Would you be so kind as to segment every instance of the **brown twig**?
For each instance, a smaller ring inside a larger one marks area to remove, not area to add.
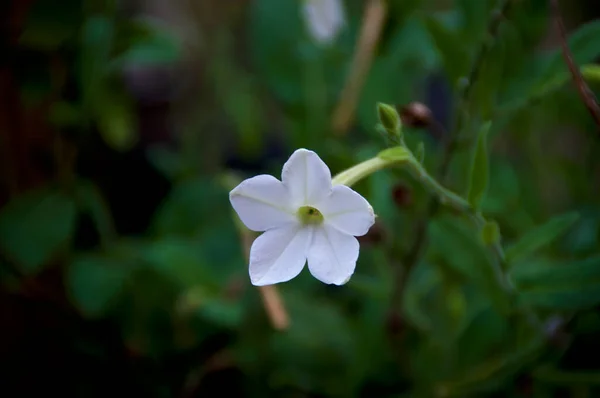
[[[223,349],[216,352],[209,358],[202,362],[202,364],[192,369],[187,376],[182,387],[180,398],[190,398],[198,395],[197,392],[207,374],[234,367],[235,365],[234,357],[230,351],[226,349]]]
[[[279,292],[274,285],[270,285],[266,286],[260,286],[259,288],[264,304],[266,310],[273,327],[278,330],[286,330],[289,326],[290,321]]]
[[[558,35],[562,50],[563,57],[572,77],[573,82],[575,85],[581,98],[594,120],[597,126],[600,128],[600,108],[596,97],[584,79],[580,70],[575,63],[567,41],[567,34],[560,11],[558,0],[550,0],[555,25]]]
[[[277,288],[271,284],[266,286],[260,286],[259,291],[264,302],[265,309],[273,327],[278,330],[286,330],[289,326],[289,317]],[[249,258],[251,245],[253,244],[254,237],[250,230],[245,229],[241,231],[243,248],[246,257]]]
[[[371,66],[375,50],[379,40],[387,12],[385,4],[383,0],[368,0],[365,8],[361,30],[353,58],[349,74],[332,118],[332,127],[334,134],[340,136],[346,133],[353,119],[354,112],[359,99],[360,93]]]
[[[266,312],[273,327],[277,330],[286,330],[289,326],[290,322],[289,317],[282,299],[275,285],[267,285],[258,287]],[[242,225],[240,225],[239,232],[245,257],[249,258],[251,246],[255,237],[253,233],[247,229]]]
[[[258,288],[264,304],[265,310],[273,327],[277,330],[286,330],[289,326],[290,322],[289,317],[282,299],[275,285],[259,286]],[[244,224],[234,214],[234,218],[240,238],[245,257],[249,258],[252,244],[255,238],[255,234],[246,228]],[[223,183],[228,189],[232,189],[240,183],[240,179],[232,174],[223,177]]]

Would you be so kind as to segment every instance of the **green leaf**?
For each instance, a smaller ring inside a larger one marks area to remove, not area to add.
[[[154,232],[158,235],[194,236],[205,231],[210,232],[218,225],[223,225],[223,216],[230,220],[231,209],[228,199],[228,190],[224,189],[216,179],[206,178],[195,178],[182,181],[174,186],[162,207],[156,212],[153,227]]]
[[[569,286],[565,288],[558,287],[554,288],[545,288],[529,290],[520,292],[518,298],[529,305],[550,310],[582,310],[592,308],[600,304],[600,283],[583,286]]]
[[[469,279],[482,288],[483,292],[487,294],[491,301],[499,311],[506,311],[508,307],[508,298],[502,285],[502,276],[495,267],[479,236],[460,219],[456,217],[444,216],[430,223],[429,232],[432,250],[439,255],[448,266],[461,275]]]
[[[480,309],[474,313],[470,321],[456,343],[460,353],[458,360],[462,369],[470,369],[474,368],[486,359],[500,347],[506,343],[506,337],[507,333],[510,328],[508,320],[490,307],[480,304]]]
[[[433,17],[428,17],[424,21],[442,58],[445,70],[453,86],[457,83],[459,79],[467,73],[469,60],[468,52],[464,42],[462,42],[457,32],[452,30],[437,19]]]
[[[220,326],[231,328],[235,328],[241,323],[243,315],[243,309],[244,309],[239,300],[233,301],[227,300],[220,297],[214,297],[206,296],[198,309],[198,314],[205,319]]]
[[[268,349],[274,362],[273,385],[276,389],[286,385],[303,386],[311,391],[325,392],[330,396],[348,396],[350,387],[355,382],[350,382],[353,368],[358,365],[355,359],[357,355],[357,342],[353,337],[351,325],[338,307],[329,302],[302,294],[294,294],[284,291],[283,298],[291,320],[290,328],[284,333],[273,335],[268,341]],[[322,333],[325,329],[329,333]]]
[[[521,239],[506,250],[506,260],[509,264],[513,263],[517,260],[525,258],[541,248],[549,244],[572,227],[575,222],[579,219],[579,214],[575,212],[570,212],[553,218],[542,225],[535,228],[524,235]]]
[[[82,180],[77,186],[77,198],[80,212],[86,213],[90,216],[103,243],[107,243],[115,237],[115,232],[112,217],[108,206],[99,189],[90,181]]]
[[[425,146],[423,141],[420,141],[417,146],[415,153],[415,157],[420,164],[423,164],[425,160]]]
[[[128,97],[126,93],[118,91],[106,91],[96,102],[96,108],[97,120],[99,131],[103,139],[109,146],[118,151],[126,151],[130,150],[137,144],[139,137],[136,118],[133,101]]]
[[[62,250],[67,248],[74,231],[76,214],[76,208],[73,200],[59,191],[47,188],[29,192],[13,199],[0,212],[0,248],[28,274],[35,273],[55,255]]]
[[[166,146],[155,145],[150,147],[149,147],[146,154],[149,160],[152,164],[162,175],[171,180],[175,180],[177,177],[181,177],[189,171],[189,169],[180,153],[167,148]]]
[[[563,248],[570,253],[577,256],[588,256],[597,253],[597,248],[600,247],[600,208],[596,207],[591,208],[582,208],[580,221],[576,223],[574,227],[565,238],[563,244]]]
[[[60,127],[69,126],[71,127],[79,125],[82,121],[81,109],[77,106],[71,103],[64,101],[59,101],[52,104],[49,113],[49,121],[53,124]]]
[[[600,303],[600,256],[595,256],[584,260],[555,263],[550,263],[543,261],[531,263],[524,262],[511,270],[510,275],[519,292],[519,298],[531,305],[551,309],[583,309],[591,307]]]
[[[505,68],[507,50],[502,42],[496,41],[484,57],[479,68],[479,72],[475,82],[470,82],[473,86],[469,101],[469,107],[471,115],[480,115],[484,119],[492,118],[497,101],[498,93],[503,84],[503,76]]]
[[[509,98],[504,100],[503,109],[513,111],[529,106],[531,102],[544,98],[561,87],[571,79],[568,69],[564,61],[561,48],[559,47],[551,51],[532,57],[520,73],[521,76],[512,79],[512,83],[504,96]],[[596,43],[600,40],[600,21],[596,20],[580,26],[568,39],[569,47],[573,55],[573,59],[576,65],[581,65],[593,62],[600,54],[600,50]],[[516,71],[513,75],[517,75]]]
[[[135,32],[131,36],[124,52],[114,59],[113,66],[119,68],[134,66],[141,66],[170,64],[178,60],[181,55],[181,47],[175,36],[170,33],[166,28],[150,21],[141,20],[135,22],[133,28]]]
[[[583,76],[586,80],[589,80],[594,83],[600,83],[600,66],[595,64],[586,64],[581,67],[581,72]]]
[[[299,13],[299,2],[281,2],[277,0],[259,0],[251,2],[250,11],[250,31],[249,38],[256,70],[275,93],[280,98],[286,102],[299,104],[302,100],[303,92],[302,84],[303,80],[303,61],[298,50],[304,30]],[[275,58],[279,62],[272,62]]]
[[[254,77],[243,70],[236,63],[235,49],[233,41],[224,39],[215,44],[220,50],[212,59],[209,73],[214,85],[219,105],[224,109],[228,123],[234,126],[240,139],[240,147],[245,149],[241,155],[252,157],[258,155],[262,149],[263,140],[262,134],[264,122],[263,111],[261,101],[257,101],[261,94]]]
[[[369,132],[378,121],[377,115],[373,110],[373,104],[380,102],[392,104],[399,104],[411,102],[414,96],[411,90],[415,81],[422,79],[424,71],[431,71],[438,67],[439,61],[438,51],[435,47],[423,21],[417,18],[407,18],[404,23],[394,28],[385,51],[379,54],[374,60],[370,71],[366,79],[364,87],[361,93],[357,110],[357,120],[363,128]],[[397,16],[405,15],[400,10]],[[394,80],[388,77],[394,75]],[[407,3],[403,1],[403,6]],[[402,69],[402,73],[397,72]]]
[[[578,65],[594,61],[600,54],[600,49],[597,44],[600,39],[600,20],[594,20],[581,26],[568,37],[568,42],[575,64]],[[564,61],[561,48],[558,48],[548,55],[549,66],[546,73],[546,77],[550,78],[564,72],[568,72],[567,67]]]
[[[81,10],[81,6],[78,0],[65,0],[58,3],[52,0],[38,0],[33,3],[28,13],[23,30],[19,39],[20,45],[43,51],[53,51],[64,45],[76,37],[80,22],[82,19]]]
[[[493,214],[503,215],[508,211],[513,209],[519,206],[520,191],[518,175],[512,164],[505,160],[492,157],[490,159],[490,181],[494,182],[489,184],[488,189],[481,206],[483,212],[487,214],[495,213]]]
[[[483,227],[481,233],[482,239],[485,245],[492,245],[500,241],[500,230],[497,222],[493,221],[487,221]]]
[[[404,314],[411,323],[419,329],[425,331],[429,331],[433,328],[432,321],[432,314],[427,311],[421,304],[424,298],[429,295],[434,288],[442,284],[442,279],[439,269],[425,262],[419,262],[411,271],[407,276],[407,280],[402,303]]]
[[[472,160],[469,180],[468,199],[469,202],[474,209],[479,209],[487,190],[489,175],[489,165],[487,145],[487,135],[491,127],[491,123],[487,121],[480,129]]]
[[[502,382],[528,364],[534,361],[542,352],[544,346],[542,339],[537,339],[524,346],[518,347],[514,350],[503,352],[497,356],[486,361],[478,364],[472,369],[468,371],[460,378],[441,384],[438,391],[445,391],[445,396],[460,397],[467,396],[493,388],[489,385],[499,381]],[[493,389],[497,391],[498,386],[497,383]]]
[[[589,284],[600,284],[600,256],[596,256],[584,260],[555,263],[549,263],[544,261],[533,263],[526,262],[518,266],[513,267],[510,274],[513,281],[519,289],[523,289],[541,287],[561,287],[570,286],[574,288]]]
[[[210,275],[209,270],[206,266],[201,248],[196,241],[176,238],[165,238],[143,244],[139,246],[140,254],[141,258],[161,275],[173,281],[181,288],[189,288],[199,285],[214,285],[214,278]]]
[[[548,384],[567,385],[591,385],[600,386],[600,370],[582,370],[578,371],[574,370],[563,370],[555,367],[555,365],[542,365],[534,370],[532,373],[533,378]]]
[[[81,48],[79,60],[80,68],[80,84],[82,91],[84,104],[86,108],[94,108],[98,101],[95,97],[104,93],[101,88],[105,82],[109,68],[110,55],[112,50],[115,32],[114,22],[110,19],[105,17],[98,16],[87,19],[83,27],[81,43]]]
[[[71,263],[66,276],[68,290],[71,298],[76,307],[86,316],[94,318],[105,315],[114,303],[132,273],[137,268],[131,262],[118,258],[97,254],[89,254],[77,257]]]
[[[472,42],[479,42],[481,36],[485,33],[487,26],[487,21],[493,2],[486,0],[479,1],[463,0],[458,0],[456,3],[456,7],[460,10],[462,22],[463,39]]]

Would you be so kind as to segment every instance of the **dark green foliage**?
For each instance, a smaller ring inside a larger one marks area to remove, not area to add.
[[[24,16],[22,30],[11,46],[6,71],[19,90],[14,102],[25,116],[44,120],[43,128],[20,129],[12,98],[0,116],[1,140],[0,165],[0,199],[10,196],[0,211],[0,326],[6,333],[6,368],[43,390],[65,396],[105,396],[103,383],[90,376],[114,371],[131,386],[115,395],[163,397],[231,396],[270,397],[459,397],[599,396],[600,208],[598,132],[574,90],[558,44],[540,46],[550,26],[548,5],[542,0],[515,1],[492,38],[489,25],[499,0],[425,1],[387,0],[387,15],[370,67],[358,89],[349,131],[332,134],[332,116],[350,72],[366,2],[345,1],[346,24],[332,46],[311,39],[299,9],[304,0],[159,2],[174,13],[162,23],[129,15],[123,1],[34,0]],[[249,283],[247,246],[255,235],[242,228],[229,202],[228,191],[242,178],[264,173],[280,176],[282,164],[298,146],[316,150],[335,174],[376,155],[386,161],[409,158],[405,148],[390,148],[375,129],[378,121],[392,130],[401,124],[388,113],[412,102],[423,102],[440,123],[416,128],[402,119],[402,139],[430,174],[451,191],[463,194],[471,207],[466,215],[443,204],[433,206],[421,180],[399,167],[378,171],[353,187],[372,203],[378,223],[363,238],[355,274],[344,287],[324,286],[304,270],[296,279],[276,287],[290,324],[283,331],[275,327],[264,292]],[[583,66],[592,89],[597,90],[600,74],[593,63],[600,54],[600,21],[573,21],[569,42],[576,64]],[[46,182],[30,187],[20,167],[22,152],[14,143],[27,129],[48,135]],[[157,181],[146,181],[138,162],[148,163],[170,181],[170,190],[147,201],[161,203],[141,222],[143,233],[133,236],[118,234],[118,225],[131,224]],[[143,202],[131,203],[105,168],[135,175],[127,184],[142,193]],[[449,134],[456,134],[446,178],[438,176]],[[151,94],[131,90],[130,74],[138,77]],[[90,156],[93,171],[80,167],[77,156]],[[62,358],[82,365],[79,373],[63,366]],[[50,355],[55,369],[36,364]],[[41,382],[50,373],[56,383]],[[484,56],[473,72],[478,53]]]

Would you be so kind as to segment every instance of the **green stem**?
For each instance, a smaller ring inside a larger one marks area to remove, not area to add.
[[[469,204],[467,200],[445,188],[429,175],[423,167],[414,159],[409,164],[409,168],[418,174],[423,184],[432,194],[436,195],[440,203],[451,207],[467,216],[474,224],[478,231],[481,231],[484,226],[488,221]],[[504,251],[499,241],[492,243],[490,249],[494,256],[496,261],[492,262],[497,279],[500,283],[508,292],[512,291],[512,287],[506,278],[503,271],[505,260],[505,256]]]
[[[351,186],[360,180],[377,171],[391,166],[396,164],[397,160],[386,160],[377,156],[360,163],[346,170],[335,176],[332,180],[333,185],[342,185]]]
[[[337,175],[333,180],[334,184],[341,184],[350,186],[379,170],[394,166],[404,166],[414,175],[429,192],[435,196],[441,204],[453,208],[469,218],[480,232],[487,220],[470,205],[464,198],[441,185],[437,180],[432,177],[407,148],[403,147],[395,147],[382,152],[377,156],[356,165]],[[503,270],[505,255],[502,247],[498,241],[489,248],[495,256],[494,271],[499,282],[508,293],[513,291],[505,276]]]
[[[427,189],[438,198],[440,202],[470,216],[474,219],[481,219],[485,223],[483,217],[477,215],[471,206],[467,201],[457,194],[444,187],[428,174],[424,167],[420,164],[410,151],[404,147],[396,147],[382,152],[377,156],[356,165],[340,173],[333,178],[333,185],[341,184],[350,186],[362,179],[379,170],[393,166],[401,165],[407,167],[410,171],[423,185]]]
[[[428,190],[435,195],[436,195],[441,204],[451,207],[465,214],[476,226],[480,231],[487,222],[487,220],[468,203],[468,201],[455,193],[445,188],[432,177],[427,172],[419,162],[414,157],[408,164],[408,166]],[[499,260],[501,266],[504,262],[505,258],[504,252],[499,242],[495,242],[492,246],[494,253]]]
[[[428,174],[422,165],[413,157],[407,164],[408,167],[415,177],[433,194],[437,197],[441,204],[446,205],[471,216],[475,214],[470,204],[460,196],[444,187]]]
[[[456,108],[456,114],[453,127],[446,138],[445,146],[440,165],[440,178],[443,183],[447,182],[449,176],[450,164],[467,121],[469,117],[468,111],[472,93],[475,85],[479,78],[484,65],[486,57],[497,42],[501,23],[505,19],[511,8],[514,4],[516,0],[497,0],[495,7],[488,22],[486,37],[477,51],[472,65],[465,82],[465,84],[460,91],[458,96]]]

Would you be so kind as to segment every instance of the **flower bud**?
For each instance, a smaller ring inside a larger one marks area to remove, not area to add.
[[[484,244],[488,245],[492,245],[500,241],[500,230],[498,224],[494,221],[487,221],[483,227],[481,231],[481,236]]]
[[[407,207],[412,205],[413,201],[413,197],[411,189],[404,184],[400,183],[393,186],[392,191],[392,198],[395,204],[399,207]]]
[[[383,225],[377,220],[374,225],[370,228],[367,234],[357,238],[361,244],[370,245],[377,244],[383,242],[386,238],[386,231]]]
[[[420,128],[429,126],[432,117],[431,110],[427,106],[422,103],[418,102],[412,102],[401,109],[400,115],[402,123],[410,127]]]
[[[397,141],[400,141],[402,132],[401,131],[401,122],[400,117],[394,106],[388,105],[389,104],[377,103],[377,109],[378,115],[380,122],[383,126],[387,132],[387,134]]]
[[[388,332],[391,336],[398,337],[404,337],[407,329],[406,327],[406,323],[403,319],[401,315],[393,311],[388,314],[386,321],[386,325]]]

